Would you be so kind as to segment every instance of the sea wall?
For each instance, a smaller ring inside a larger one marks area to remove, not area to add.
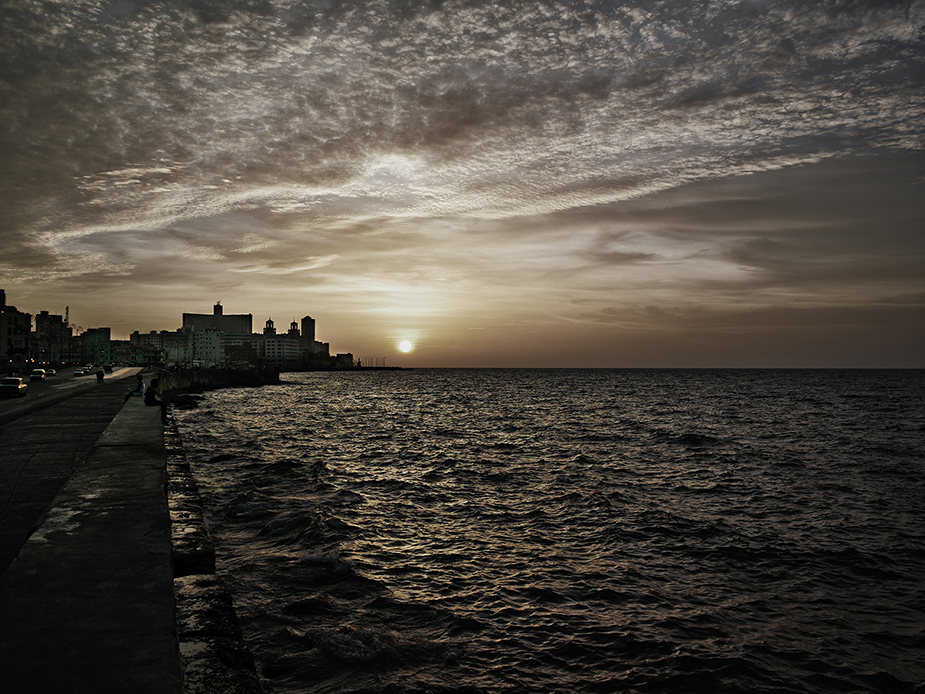
[[[158,372],[161,392],[165,397],[174,396],[182,393],[199,392],[228,387],[246,387],[280,384],[279,369],[274,367],[248,369],[198,369],[162,370]]]
[[[171,526],[172,561],[178,637],[183,676],[183,694],[258,694],[262,691],[254,661],[243,639],[230,592],[222,579],[215,572],[215,553],[206,525],[201,499],[195,479],[189,465],[175,421],[171,415],[163,428],[166,453],[166,487]]]
[[[112,417],[96,442],[89,446],[47,502],[47,510],[37,523],[9,566],[0,571],[0,659],[4,692],[66,691],[72,694],[254,694],[262,691],[255,665],[243,639],[229,590],[215,570],[215,552],[206,526],[202,502],[171,412],[162,420],[161,408],[145,406],[141,398],[125,398],[123,383],[99,384],[67,389],[69,396],[83,396],[82,410],[106,415],[105,403],[113,401]],[[54,434],[45,434],[41,456],[27,446],[4,450],[4,463],[21,470],[19,497],[9,494],[8,505],[18,516],[33,513],[31,500],[48,492],[41,485],[59,469],[45,458],[74,457],[79,431],[54,426]],[[19,536],[27,527],[11,527],[12,517],[6,516],[2,532]],[[218,379],[195,379],[199,383],[213,388]],[[63,406],[55,399],[51,413]]]
[[[244,642],[230,592],[216,570],[215,550],[208,532],[202,502],[194,475],[190,466],[171,410],[163,429],[166,454],[166,487],[171,527],[172,564],[180,660],[182,665],[184,694],[259,694],[262,690],[253,658]],[[161,395],[169,401],[179,395],[227,387],[268,385],[280,382],[278,369],[202,369],[198,370],[159,371]]]
[[[146,407],[139,398],[130,398],[119,410],[76,471],[60,491],[8,569],[0,575],[0,657],[3,692],[68,692],[74,694],[184,694],[177,630],[169,511],[165,491],[165,445],[159,408]],[[99,399],[108,398],[106,386],[91,391]]]

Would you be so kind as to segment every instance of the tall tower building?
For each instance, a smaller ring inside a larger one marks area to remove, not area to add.
[[[315,320],[308,316],[304,316],[301,321],[301,335],[303,339],[311,347],[315,340]]]

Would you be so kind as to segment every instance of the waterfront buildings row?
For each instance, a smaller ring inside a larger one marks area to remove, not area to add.
[[[310,316],[291,322],[287,333],[277,333],[273,319],[267,319],[262,333],[252,332],[252,314],[225,314],[220,303],[214,305],[212,314],[182,314],[182,327],[175,331],[133,332],[128,340],[112,340],[109,327],[93,328],[77,334],[66,317],[42,311],[34,316],[6,305],[5,291],[0,290],[0,360],[8,367],[18,368],[37,363],[71,363],[78,362],[152,364],[189,367],[275,366],[283,370],[318,368],[348,368],[354,365],[352,354],[330,355],[329,344],[315,340],[315,321]]]

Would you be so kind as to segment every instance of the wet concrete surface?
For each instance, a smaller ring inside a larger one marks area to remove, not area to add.
[[[145,406],[140,398],[124,398],[138,368],[107,375],[105,382],[70,380],[30,391],[30,397],[0,403],[0,662],[0,691],[94,693],[256,694],[262,690],[251,656],[243,640],[227,587],[214,573],[215,559],[196,484],[171,417],[167,428],[162,424],[160,408]]]
[[[53,471],[57,478],[66,477],[73,465],[78,468],[54,496],[38,527],[0,577],[0,658],[4,691],[26,692],[119,693],[179,694],[183,691],[171,563],[171,529],[166,490],[166,454],[160,408],[145,406],[139,397],[125,402],[123,384],[103,385],[91,394],[75,396],[62,411],[62,403],[13,423],[47,432],[29,446],[17,448],[20,459],[17,486],[22,496],[43,497],[55,484],[40,485],[37,476],[41,470]],[[68,423],[81,441],[68,443],[55,426],[72,416],[84,424]],[[27,509],[40,504],[18,502],[7,507]],[[47,449],[57,447],[63,454],[58,461]],[[85,454],[84,441],[92,446]],[[55,445],[43,446],[49,438]],[[105,430],[94,438],[100,426]]]
[[[134,384],[134,375],[141,370],[133,367],[108,374],[101,385],[94,377],[72,377],[66,374],[48,379],[45,384],[31,384],[26,397],[0,400],[0,573],[6,570],[63,486],[87,458],[99,438],[122,407],[127,389]]]

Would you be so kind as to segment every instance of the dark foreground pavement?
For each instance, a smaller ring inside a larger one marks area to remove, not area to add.
[[[57,495],[41,523],[0,578],[0,660],[3,664],[3,690],[13,692],[144,692],[169,694],[183,692],[174,602],[173,576],[171,566],[171,528],[165,486],[166,451],[159,407],[146,407],[138,397],[123,405],[124,387],[119,387],[113,397],[99,389],[89,400],[77,395],[68,405],[83,411],[84,426],[68,434],[76,439],[61,460],[55,461],[38,446],[33,457],[22,462],[23,476],[48,468],[58,477],[67,475],[73,466],[80,466]],[[50,432],[64,418],[55,406],[55,422],[43,422]],[[110,422],[98,439],[92,433],[109,418]],[[24,490],[33,487],[20,478],[18,487]],[[88,444],[86,461],[80,461]],[[109,414],[114,403],[118,413]]]
[[[126,381],[115,376],[102,382],[56,383],[19,402],[0,404],[0,692],[92,694],[258,694],[261,690],[252,658],[243,642],[228,589],[214,572],[215,560],[196,485],[171,419],[165,432],[159,407],[146,407],[139,397],[125,401]],[[137,369],[120,374],[132,377]]]
[[[5,571],[60,490],[87,458],[99,438],[123,406],[125,393],[135,379],[127,380],[141,369],[123,369],[106,378],[102,384],[88,377],[79,382],[67,383],[55,390],[38,391],[34,388],[22,399],[0,401],[0,572]]]

